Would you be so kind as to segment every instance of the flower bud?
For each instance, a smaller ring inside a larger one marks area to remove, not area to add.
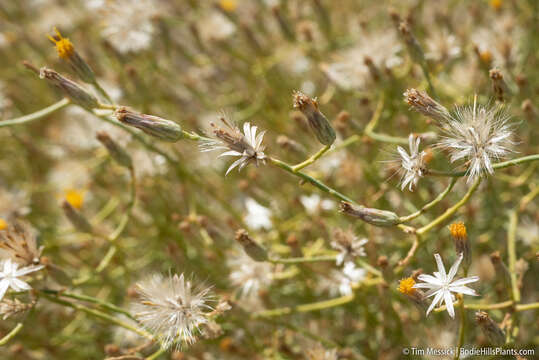
[[[377,226],[385,227],[392,226],[396,225],[400,223],[399,217],[394,212],[371,208],[367,208],[363,206],[356,206],[348,202],[341,202],[340,207],[340,211],[348,215],[359,218],[368,223]]]
[[[475,315],[475,319],[484,334],[493,345],[501,345],[505,344],[505,334],[498,325],[489,317],[488,313],[482,311],[478,311]]]
[[[92,226],[86,218],[67,201],[63,201],[62,206],[64,213],[73,226],[78,230],[82,232],[89,233],[93,232]]]
[[[504,95],[507,91],[507,86],[505,82],[502,74],[500,70],[496,68],[494,68],[489,71],[489,77],[491,78],[493,91],[495,96],[497,100],[503,102],[504,100]]]
[[[98,102],[97,98],[86,90],[76,83],[64,77],[55,71],[46,67],[42,67],[39,74],[40,78],[45,79],[56,86],[61,89],[64,94],[68,97],[75,103],[85,108],[90,110],[98,107]]]
[[[465,225],[461,221],[456,223],[452,223],[449,227],[450,232],[455,244],[456,254],[463,254],[463,265],[466,272],[471,263],[471,255],[470,244],[467,237],[467,231]]]
[[[173,121],[162,119],[160,117],[133,112],[124,107],[121,107],[116,110],[115,115],[120,122],[135,127],[152,136],[165,141],[175,142],[181,139],[183,135],[181,126]]]
[[[442,105],[437,102],[433,99],[425,92],[411,88],[406,90],[404,94],[405,100],[414,110],[438,122],[443,121],[450,117],[449,111]]]
[[[334,130],[326,117],[320,112],[316,99],[312,99],[301,92],[294,92],[294,107],[299,109],[306,117],[312,130],[315,134],[319,142],[325,145],[330,145],[336,140],[336,134]]]
[[[399,32],[405,43],[410,55],[413,60],[419,64],[423,64],[425,61],[425,57],[422,49],[418,41],[411,31],[409,24],[405,21],[402,21],[398,27]]]
[[[54,44],[60,58],[67,61],[79,77],[84,82],[92,84],[96,82],[95,76],[93,71],[90,67],[79,55],[71,42],[68,38],[64,38],[56,28],[54,28],[56,35],[48,37]]]
[[[249,236],[246,230],[240,229],[236,232],[236,236],[235,238],[240,244],[243,248],[246,254],[252,259],[256,261],[262,262],[268,260],[268,255],[265,249],[258,244],[251,238]]]
[[[113,140],[110,137],[106,132],[102,131],[97,133],[96,137],[98,141],[100,141],[107,149],[110,155],[118,164],[131,169],[133,167],[131,158],[127,152]]]

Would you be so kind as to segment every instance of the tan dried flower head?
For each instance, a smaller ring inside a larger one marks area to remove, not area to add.
[[[5,320],[12,316],[25,312],[29,310],[34,306],[36,302],[32,301],[31,303],[24,303],[16,299],[12,300],[8,299],[2,299],[0,302],[0,316],[2,316],[2,320]]]
[[[4,230],[0,231],[0,257],[5,258],[9,258],[23,266],[35,265],[39,264],[43,246],[38,247],[36,238],[30,229],[29,225],[20,222],[16,222]]]

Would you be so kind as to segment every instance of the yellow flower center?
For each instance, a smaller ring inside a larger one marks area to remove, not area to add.
[[[449,227],[450,232],[452,237],[456,239],[466,239],[467,237],[467,231],[465,226],[463,222],[458,222],[456,223],[452,223]]]
[[[72,206],[77,210],[81,209],[84,203],[84,192],[80,190],[73,189],[69,189],[65,191],[65,200]]]
[[[416,283],[414,279],[411,277],[409,277],[404,279],[400,280],[398,290],[400,292],[407,295],[411,295],[415,293],[416,289],[412,287],[416,284]]]
[[[68,38],[63,38],[59,31],[55,28],[56,35],[55,37],[51,36],[47,37],[55,44],[59,57],[63,59],[69,59],[74,53],[74,47],[73,45]]]
[[[0,218],[0,230],[4,230],[6,229],[8,225],[6,221],[4,219]]]
[[[501,7],[503,3],[503,1],[501,0],[490,0],[490,6],[496,10],[499,10]]]
[[[219,4],[222,9],[227,12],[233,12],[236,10],[237,6],[237,1],[235,0],[220,0]]]
[[[486,50],[487,51],[484,51],[479,54],[480,58],[483,63],[488,64],[492,61],[492,55],[490,51]]]

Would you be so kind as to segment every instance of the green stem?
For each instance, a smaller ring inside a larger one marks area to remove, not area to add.
[[[322,262],[327,261],[331,262],[336,260],[336,255],[327,255],[329,256],[307,257],[285,258],[270,258],[269,262],[277,264],[296,264],[316,262]],[[373,274],[379,277],[383,277],[383,274],[378,270],[369,264],[362,260],[358,259],[357,262],[362,267]]]
[[[313,163],[321,157],[330,149],[331,145],[326,145],[320,150],[315,154],[303,162],[296,165],[292,166],[293,171],[296,172],[304,168]]]
[[[434,98],[439,99],[437,95],[436,91],[431,80],[430,74],[427,67],[425,60],[422,60],[420,64],[422,70],[429,87],[430,91]]]
[[[461,322],[460,324],[458,342],[456,350],[456,353],[454,357],[454,360],[459,360],[460,356],[460,349],[462,348],[464,341],[465,332],[466,326],[466,313],[465,309],[464,302],[462,299],[462,295],[459,295],[461,302],[460,307],[459,305]]]
[[[520,302],[520,291],[518,285],[517,279],[517,275],[515,270],[516,262],[516,234],[518,219],[518,214],[517,209],[513,209],[510,214],[509,225],[507,239],[508,263],[510,275],[512,294],[513,301],[516,303]]]
[[[539,154],[530,155],[510,160],[498,163],[493,165],[492,168],[496,170],[497,169],[501,169],[520,164],[534,161],[539,160]],[[429,169],[426,174],[428,176],[434,176],[457,177],[462,177],[468,174],[466,171],[456,172],[449,172],[434,170]]]
[[[20,117],[8,120],[2,121],[0,123],[0,127],[4,127],[8,126],[17,125],[33,121],[39,119],[65,107],[70,104],[70,100],[67,98],[65,98],[51,105],[36,112]]]
[[[161,347],[157,351],[145,358],[147,360],[154,360],[158,358],[160,356],[166,352],[166,349],[165,349]]]
[[[463,198],[453,206],[449,208],[441,215],[430,223],[421,228],[418,229],[416,233],[419,235],[422,235],[445,221],[450,217],[460,208],[467,203],[480,184],[482,179],[481,177],[478,177]]]
[[[136,320],[129,312],[115,305],[105,301],[90,296],[54,290],[44,289],[40,292],[49,295],[53,295],[58,298],[59,297],[64,297],[78,300],[95,304],[105,309],[118,313],[122,314],[128,317],[133,320]]]
[[[269,262],[277,264],[279,263],[284,264],[294,264],[305,263],[316,262],[331,261],[335,261],[336,257],[336,256],[332,255],[330,256],[308,257],[285,258],[275,258],[269,259]]]
[[[80,311],[98,318],[115,325],[122,327],[150,340],[154,340],[153,336],[149,333],[143,330],[131,325],[100,311],[96,310],[77,304],[62,300],[54,296],[46,295],[45,296],[47,299],[58,304],[70,307],[78,311]]]
[[[299,171],[294,171],[293,167],[286,163],[274,158],[269,157],[270,162],[284,170],[296,176],[297,176],[310,183],[319,189],[343,201],[352,202],[350,203],[356,204],[356,202],[344,195],[310,176],[304,173]]]
[[[23,323],[18,323],[11,331],[2,338],[0,340],[0,346],[4,346],[5,345],[13,338],[18,334],[23,327]]]
[[[271,317],[280,316],[288,314],[295,312],[307,312],[320,310],[340,306],[350,302],[355,298],[354,294],[344,296],[328,300],[312,303],[299,305],[294,307],[286,307],[256,312],[252,315],[256,318],[263,317]]]
[[[444,191],[437,196],[434,200],[425,205],[419,210],[407,216],[400,217],[399,220],[401,223],[409,221],[416,218],[437,204],[441,201],[447,196],[454,186],[458,178],[452,178],[449,184]]]
[[[528,310],[539,309],[539,302],[534,302],[536,303],[524,304],[520,304],[516,305],[516,311],[523,311]]]
[[[111,104],[113,104],[113,100],[112,99],[109,95],[100,85],[97,81],[94,81],[92,84],[97,91]]]

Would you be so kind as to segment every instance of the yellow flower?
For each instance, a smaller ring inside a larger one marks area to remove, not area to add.
[[[73,45],[68,38],[63,38],[57,28],[54,28],[55,32],[56,32],[56,36],[48,36],[49,39],[55,44],[59,57],[63,59],[68,59],[74,55],[75,51]]]
[[[84,203],[84,192],[81,190],[71,189],[67,189],[65,192],[65,200],[74,208],[78,210],[80,210],[82,207]]]
[[[4,219],[0,218],[0,230],[4,230],[6,229],[8,225],[6,221]]]
[[[503,5],[503,1],[501,0],[490,0],[490,6],[496,10],[499,10],[502,6]]]
[[[456,239],[466,239],[467,237],[467,231],[465,226],[463,222],[458,222],[456,223],[452,223],[449,227],[450,232],[452,237]]]
[[[398,290],[400,292],[407,295],[413,295],[416,291],[416,289],[412,287],[416,284],[416,283],[414,279],[411,277],[409,277],[404,279],[400,280]]]
[[[235,0],[220,0],[219,4],[222,9],[227,12],[233,12],[236,10],[237,6],[237,1]]]
[[[483,52],[480,52],[479,56],[482,62],[489,65],[492,60],[492,55],[490,51],[487,50]]]

